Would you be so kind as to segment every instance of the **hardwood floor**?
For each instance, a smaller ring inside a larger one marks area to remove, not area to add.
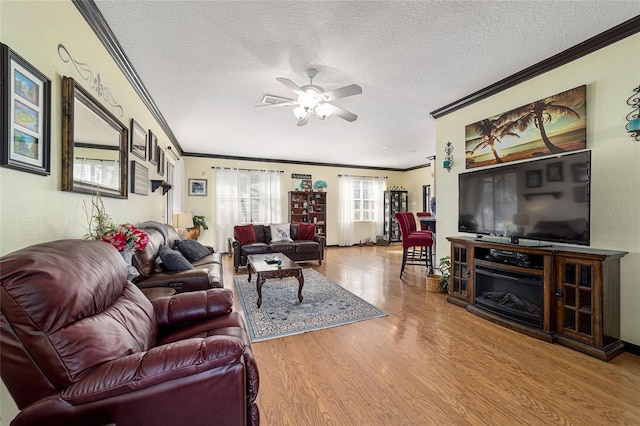
[[[328,248],[322,266],[315,262],[304,265],[316,269],[344,287],[386,312],[388,316],[333,328],[252,344],[260,373],[260,387],[258,401],[262,425],[544,425],[548,424],[587,425],[640,424],[640,358],[626,352],[607,363],[559,345],[546,343],[496,325],[471,314],[463,308],[447,303],[445,294],[426,292],[424,267],[408,266],[401,281],[398,277],[401,260],[401,246],[394,245],[389,247]],[[234,288],[231,258],[225,258],[225,287]],[[237,296],[234,308],[241,310]]]

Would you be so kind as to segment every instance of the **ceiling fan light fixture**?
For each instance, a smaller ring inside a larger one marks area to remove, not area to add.
[[[310,95],[300,95],[298,99],[298,104],[307,110],[313,110],[316,106],[318,102],[317,101],[315,97]]]
[[[299,106],[295,108],[294,108],[293,112],[295,116],[299,119],[302,119],[306,117],[308,113],[306,109],[304,107],[300,106]]]
[[[324,119],[329,116],[331,115],[332,110],[331,105],[323,103],[320,103],[315,109],[315,113],[322,119]]]

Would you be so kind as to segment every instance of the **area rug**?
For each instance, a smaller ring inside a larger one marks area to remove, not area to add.
[[[333,327],[388,315],[387,314],[335,283],[325,276],[313,269],[303,269],[304,283],[302,294],[304,300],[300,303],[297,296],[298,288],[297,278],[267,279],[262,288],[262,306],[257,308],[256,277],[254,273],[249,283],[246,275],[235,275],[235,281],[247,322],[252,342],[256,342]]]

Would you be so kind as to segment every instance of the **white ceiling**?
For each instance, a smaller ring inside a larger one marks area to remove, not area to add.
[[[201,1],[130,1],[94,0],[184,151],[204,154],[405,169],[427,163],[426,157],[435,154],[435,123],[429,113],[578,44],[640,14],[640,1]],[[303,71],[311,66],[320,72],[313,82],[329,91],[355,82],[364,89],[361,95],[334,101],[335,105],[359,115],[353,124],[334,116],[322,121],[313,117],[305,127],[299,127],[290,107],[256,108],[265,94],[295,98],[275,77],[287,77],[301,86],[309,82]],[[488,116],[501,111],[487,111]]]

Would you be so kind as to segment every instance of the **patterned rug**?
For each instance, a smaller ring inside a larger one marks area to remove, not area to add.
[[[314,269],[306,268],[303,273],[305,279],[302,291],[303,301],[299,302],[297,295],[298,289],[297,278],[267,279],[262,288],[262,306],[257,308],[256,276],[252,273],[252,282],[247,282],[248,275],[235,275],[235,281],[248,325],[251,341],[255,342],[318,330],[384,316],[387,314],[335,283]]]

